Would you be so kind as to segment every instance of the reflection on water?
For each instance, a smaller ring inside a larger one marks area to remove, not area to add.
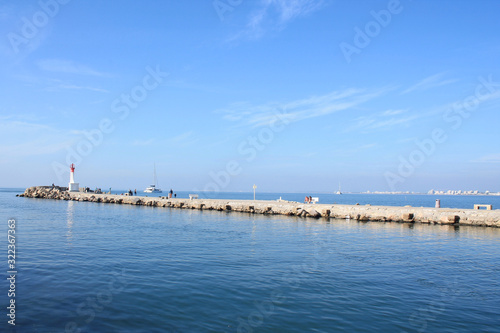
[[[7,215],[16,215],[19,221],[19,263],[23,267],[18,281],[23,288],[16,300],[24,306],[19,321],[20,332],[63,332],[68,322],[77,322],[83,332],[241,332],[373,332],[493,332],[499,328],[498,303],[500,296],[500,229],[480,227],[373,222],[365,223],[340,219],[318,219],[148,207],[5,197],[0,192],[0,202]],[[102,291],[109,290],[117,265],[123,268],[124,282],[123,289],[103,298]],[[0,239],[4,247],[6,239]]]
[[[73,236],[72,229],[74,221],[75,207],[75,202],[74,202],[70,200],[68,201],[67,202],[67,214],[66,212],[67,217],[66,221],[67,229],[66,236],[68,245],[69,244],[71,244]]]
[[[448,235],[458,235],[476,238],[500,238],[500,228],[488,227],[466,226],[442,225],[435,224],[415,223],[378,222],[359,222],[355,220],[331,219],[330,220],[324,219],[309,219],[308,223],[316,223],[326,225],[330,223],[335,224],[346,224],[369,230],[377,231],[392,230],[398,230],[404,233],[409,229],[416,231],[420,234],[437,235],[435,234]]]

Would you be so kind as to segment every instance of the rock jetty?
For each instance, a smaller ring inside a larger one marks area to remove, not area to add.
[[[244,213],[278,215],[317,218],[350,219],[360,221],[390,222],[461,225],[500,227],[500,210],[482,210],[416,207],[407,206],[403,207],[360,205],[314,204],[306,204],[294,202],[282,201],[206,199],[190,199],[118,195],[74,192],[68,192],[66,188],[45,186],[27,188],[19,197],[80,201],[103,203],[124,204],[174,208],[240,212]]]

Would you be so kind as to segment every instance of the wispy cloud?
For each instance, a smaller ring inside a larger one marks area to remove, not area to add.
[[[199,141],[194,131],[188,131],[181,134],[171,138],[167,140],[168,143],[176,145],[185,146],[193,144]]]
[[[403,91],[401,94],[406,94],[414,91],[421,90],[425,90],[450,84],[459,81],[455,79],[443,79],[444,73],[439,73],[425,78],[412,86]]]
[[[479,107],[484,110],[487,109],[497,110],[500,106],[499,102],[500,96],[500,90],[496,90],[492,92],[483,95],[479,98],[475,95],[475,91],[471,91],[471,95],[465,95],[447,103],[444,103],[441,105],[434,106],[426,109],[422,114],[428,116],[440,114],[442,115],[447,113],[451,111],[464,110],[464,109],[469,112],[468,100],[477,98],[477,105],[474,106],[474,109]]]
[[[167,87],[190,90],[206,92],[211,93],[219,93],[217,94],[226,93],[227,89],[211,85],[206,85],[194,83],[191,83],[185,80],[170,80],[164,84]]]
[[[17,120],[7,120],[5,117],[0,123],[0,154],[9,158],[21,156],[32,156],[52,154],[56,153],[70,146],[78,137],[70,131],[60,130],[47,125],[33,123]]]
[[[27,75],[15,75],[14,78],[22,82],[32,85],[40,86],[44,91],[53,92],[57,92],[67,90],[85,90],[103,93],[108,93],[111,91],[98,87],[90,86],[73,84],[73,83],[59,79],[49,78],[41,76]]]
[[[289,23],[295,19],[309,14],[319,9],[323,5],[323,0],[261,0],[258,8],[249,15],[245,28],[232,37],[230,41],[237,40],[243,38],[254,39],[258,39],[264,36],[269,31],[284,29]]]
[[[393,116],[401,114],[406,112],[408,110],[403,110],[399,109],[401,110],[389,110],[385,111],[380,115],[385,116]]]
[[[364,150],[376,147],[378,145],[375,143],[369,143],[371,144],[366,144],[359,147],[357,148],[360,150]]]
[[[497,154],[489,154],[481,157],[472,161],[474,163],[500,163],[500,153],[495,153]]]
[[[72,90],[85,90],[104,93],[109,93],[109,91],[101,88],[92,87],[88,86],[82,86],[71,84],[59,84],[61,85],[51,86],[46,88],[45,90],[50,91]]]
[[[246,126],[255,127],[268,126],[277,116],[290,122],[294,122],[328,115],[337,112],[356,107],[359,105],[382,95],[388,90],[382,89],[370,91],[359,89],[346,89],[348,90],[335,91],[325,95],[315,96],[309,98],[293,101],[286,103],[268,103],[260,105],[253,105],[249,103],[234,103],[227,108],[216,111],[224,114],[222,119],[237,123],[238,126]]]
[[[6,5],[5,7],[4,5],[0,7],[0,19],[2,20],[6,20],[9,16],[9,14],[7,10]]]
[[[34,123],[38,122],[43,118],[33,113],[28,113],[26,114],[16,114],[6,115],[0,116],[0,124],[4,122],[10,121],[15,122],[19,122]]]
[[[90,67],[72,61],[59,59],[44,59],[37,62],[38,66],[41,70],[45,71],[79,75],[92,76],[106,77],[110,76],[109,74],[95,70]]]
[[[351,145],[350,144],[347,150],[348,150],[349,154],[352,154],[363,153],[367,151],[371,151],[377,149],[378,146],[379,148],[379,143],[372,143],[361,145],[355,143]],[[336,150],[336,154],[343,154],[347,151],[343,149],[341,150]]]
[[[404,124],[412,121],[416,119],[422,115],[416,114],[409,115],[407,110],[400,110],[389,110],[355,118],[354,120],[355,124],[351,126],[346,129],[347,132],[353,131],[366,130],[377,130],[383,128],[385,129],[393,126],[398,125]]]
[[[155,139],[151,138],[152,139],[144,140],[136,140],[132,142],[132,146],[142,147],[144,146],[148,146],[152,145],[155,141]]]

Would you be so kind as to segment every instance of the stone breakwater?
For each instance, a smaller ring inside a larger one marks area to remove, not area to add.
[[[27,188],[24,193],[17,196],[21,197],[66,200],[89,202],[137,205],[185,209],[213,210],[218,211],[230,211],[255,214],[282,215],[302,217],[319,218],[350,219],[360,221],[389,222],[439,224],[500,227],[500,210],[483,210],[413,207],[409,206],[402,207],[359,205],[315,204],[305,204],[293,202],[213,199],[189,199],[173,198],[169,199],[156,197],[134,196],[86,193],[75,192],[71,193],[60,187],[48,187],[41,186]]]

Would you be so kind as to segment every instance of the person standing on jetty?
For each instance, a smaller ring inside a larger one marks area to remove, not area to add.
[[[173,192],[172,188],[169,192],[169,198],[172,198]]]

